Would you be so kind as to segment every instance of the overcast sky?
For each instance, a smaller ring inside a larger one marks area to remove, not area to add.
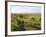
[[[40,13],[41,11],[41,7],[39,6],[26,6],[22,5],[24,6],[20,5],[13,5],[15,6],[10,6],[11,10],[11,12],[27,12],[36,13]]]

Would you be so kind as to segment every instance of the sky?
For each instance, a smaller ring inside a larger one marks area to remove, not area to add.
[[[20,5],[14,5],[10,6],[11,13],[12,12],[19,12],[17,13],[22,12],[26,12],[30,13],[28,12],[33,13],[40,13],[41,11],[41,7],[39,6],[28,6],[24,5],[26,6],[22,5],[24,6]]]

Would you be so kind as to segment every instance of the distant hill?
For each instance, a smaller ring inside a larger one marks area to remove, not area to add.
[[[42,14],[40,13],[12,13],[10,14],[19,15],[35,15],[33,16],[37,15],[40,16]]]

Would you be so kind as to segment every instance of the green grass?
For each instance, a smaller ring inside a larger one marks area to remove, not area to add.
[[[21,31],[19,28],[22,28],[22,27],[19,27],[20,25],[18,24],[18,22],[20,20],[20,21],[24,21],[23,25],[25,26],[23,28],[25,28],[25,32],[27,30],[28,27],[28,30],[30,30],[30,27],[33,26],[32,28],[36,27],[36,30],[37,28],[41,28],[41,16],[40,15],[36,15],[36,14],[35,15],[21,15],[21,14],[11,14],[11,31]],[[24,16],[21,19],[20,16]],[[22,30],[22,31],[24,31]],[[22,25],[21,25],[22,26]]]

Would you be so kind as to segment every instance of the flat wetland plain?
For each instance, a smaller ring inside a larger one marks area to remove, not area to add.
[[[15,14],[17,13],[11,13],[11,31],[27,31],[31,30],[29,31],[34,30],[41,30],[41,13],[33,13],[27,14],[29,13],[25,14],[27,13],[23,14],[19,14],[21,13]]]

